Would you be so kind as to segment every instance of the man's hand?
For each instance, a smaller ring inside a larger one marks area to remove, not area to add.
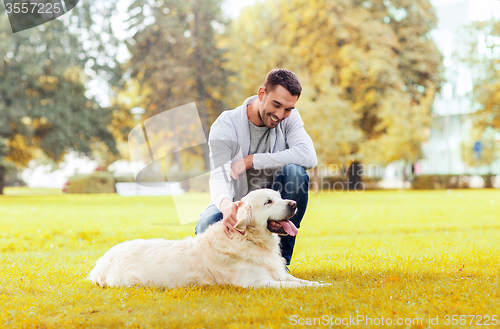
[[[231,167],[231,171],[230,176],[237,180],[238,180],[240,174],[247,170],[251,168],[253,164],[253,154],[251,154],[235,162]]]
[[[236,234],[242,235],[243,233],[236,229],[235,226],[237,223],[237,216],[238,207],[241,201],[233,202],[228,199],[228,198],[224,198],[220,204],[220,208],[222,212],[223,216],[222,222],[224,225],[224,231],[229,238],[231,238],[234,236],[230,233],[232,232]]]

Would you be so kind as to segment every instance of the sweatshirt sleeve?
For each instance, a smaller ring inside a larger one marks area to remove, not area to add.
[[[285,136],[285,140],[288,147],[286,150],[273,153],[258,153],[253,155],[253,167],[256,169],[274,169],[281,168],[289,164],[297,164],[307,169],[315,167],[317,164],[317,158],[315,149],[312,140],[304,128],[304,124],[297,109],[294,109],[290,115],[286,120],[284,132]]]
[[[232,201],[234,194],[232,190],[230,172],[232,159],[235,157],[237,145],[235,136],[233,136],[234,130],[229,121],[220,119],[222,120],[216,120],[212,126],[209,135],[210,165],[210,173],[209,186],[211,197],[211,201],[220,211],[220,202],[227,197]]]

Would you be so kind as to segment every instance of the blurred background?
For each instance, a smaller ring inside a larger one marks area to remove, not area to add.
[[[52,188],[68,193],[116,192],[117,183],[133,184],[135,180],[128,145],[128,133],[140,122],[162,112],[195,101],[206,137],[212,123],[222,111],[238,107],[261,86],[268,70],[279,67],[295,71],[304,86],[297,107],[316,148],[320,165],[309,173],[318,189],[349,188],[354,183],[363,181],[363,189],[398,188],[432,189],[441,188],[500,188],[500,1],[492,0],[268,0],[264,1],[200,0],[122,0],[100,1],[82,1],[66,15],[37,27],[13,34],[4,6],[0,4],[0,193],[15,194],[17,190],[7,187]],[[163,160],[164,171],[175,168],[192,178],[206,173],[207,155],[202,148]],[[197,184],[178,186],[181,191],[209,191],[206,179]],[[125,195],[152,193],[130,189],[119,192]],[[174,135],[176,127],[165,128]]]

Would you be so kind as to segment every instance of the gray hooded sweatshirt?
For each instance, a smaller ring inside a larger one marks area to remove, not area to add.
[[[259,96],[255,95],[246,99],[242,105],[232,110],[225,111],[213,122],[209,135],[211,170],[209,184],[211,196],[211,204],[216,205],[218,209],[223,198],[228,198],[233,201],[240,197],[236,191],[229,175],[231,164],[249,155],[250,141],[249,120],[247,114],[247,105]],[[288,117],[279,123],[275,128],[271,129],[269,138],[270,148],[270,153],[257,153],[253,155],[253,168],[257,170],[266,169],[279,169],[289,164],[297,164],[307,169],[315,167],[317,163],[316,153],[312,140],[304,128],[303,122],[297,109],[293,109]],[[221,152],[226,155],[220,156]]]

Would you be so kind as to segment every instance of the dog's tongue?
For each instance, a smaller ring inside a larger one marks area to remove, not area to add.
[[[294,224],[289,220],[284,221],[280,222],[281,223],[283,228],[286,232],[287,234],[291,236],[295,236],[298,234],[298,230]]]

